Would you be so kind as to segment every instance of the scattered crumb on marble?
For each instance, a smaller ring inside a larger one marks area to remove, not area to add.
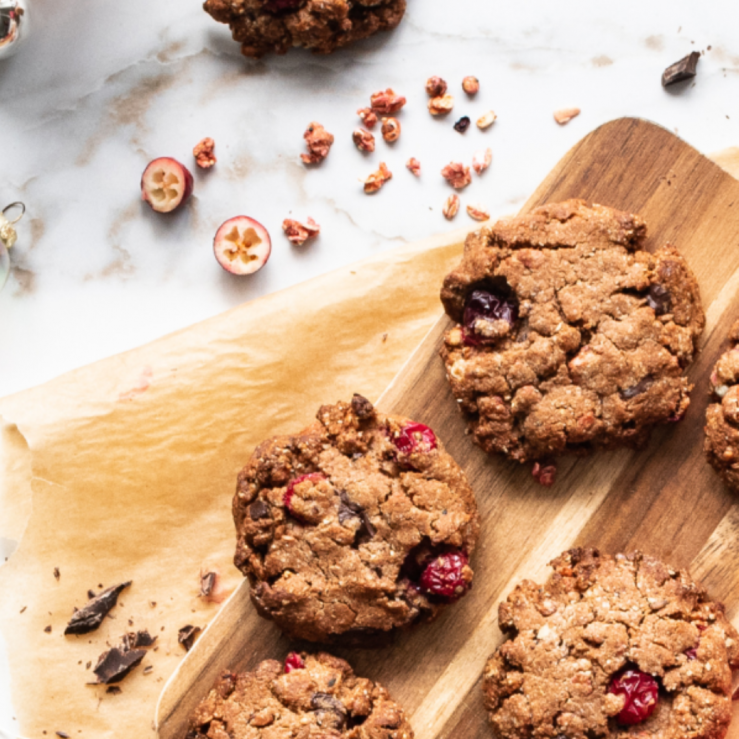
[[[28,247],[30,250],[36,247],[44,235],[46,228],[43,219],[36,217],[29,219],[30,235],[30,239]]]
[[[645,45],[650,49],[656,51],[664,51],[664,43],[663,36],[659,35],[649,35],[645,40]]]
[[[32,294],[36,288],[36,279],[37,275],[32,271],[17,265],[12,267],[12,274],[17,284],[18,288],[14,294],[17,297]]]
[[[591,61],[594,67],[604,67],[612,65],[614,63],[612,59],[605,55],[598,55],[600,56],[593,57]]]

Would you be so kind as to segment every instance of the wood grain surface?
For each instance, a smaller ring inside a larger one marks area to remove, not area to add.
[[[596,130],[574,147],[543,182],[522,210],[548,202],[578,197],[640,214],[648,222],[648,250],[669,241],[683,253],[698,278],[707,319],[699,356],[688,372],[694,387],[690,409],[682,422],[658,428],[646,450],[601,453],[587,458],[561,458],[556,485],[544,489],[531,478],[530,467],[488,457],[472,444],[446,382],[438,350],[447,319],[438,322],[379,401],[382,410],[398,412],[432,426],[451,453],[464,468],[477,497],[482,521],[480,543],[472,562],[476,575],[472,591],[436,622],[399,636],[392,646],[375,650],[332,650],[349,660],[358,674],[382,682],[409,713],[417,739],[440,737],[492,738],[481,700],[480,675],[487,657],[502,640],[497,625],[497,605],[521,578],[544,579],[548,561],[572,545],[591,544],[611,553],[640,549],[677,566],[689,566],[715,597],[725,602],[730,619],[739,626],[739,506],[704,460],[702,451],[704,418],[710,369],[723,349],[729,327],[739,311],[739,183],[671,133],[645,121],[621,118]],[[223,669],[252,669],[262,658],[283,658],[289,649],[305,646],[287,641],[272,624],[255,615],[245,582],[227,602],[165,687],[157,709],[157,725],[162,739],[183,738],[188,715]],[[728,735],[739,737],[738,715]]]

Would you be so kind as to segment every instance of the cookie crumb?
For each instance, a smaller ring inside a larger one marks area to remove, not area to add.
[[[307,164],[316,164],[321,162],[327,157],[332,144],[334,143],[334,136],[325,129],[320,123],[312,122],[305,131],[304,136],[308,150],[308,154],[301,154],[302,161]]]
[[[578,108],[566,108],[555,111],[553,115],[556,122],[560,125],[564,125],[580,114],[581,110]]]
[[[364,124],[368,129],[372,129],[377,123],[378,119],[376,113],[370,108],[360,108],[357,113]]]
[[[406,103],[406,98],[396,94],[390,87],[385,90],[377,92],[371,95],[370,101],[372,110],[376,113],[383,115],[388,115],[398,112]]]
[[[211,168],[215,164],[217,160],[214,154],[215,141],[209,137],[204,137],[193,149],[193,153],[198,167],[205,169]]]
[[[290,242],[296,245],[302,245],[309,239],[315,238],[320,232],[320,225],[315,222],[311,217],[307,217],[305,221],[301,222],[293,219],[284,219],[282,226],[283,230]]]
[[[392,174],[389,170],[384,162],[381,162],[378,170],[370,174],[364,181],[364,191],[369,194],[377,192],[384,184],[388,180],[392,178]]]
[[[441,174],[454,189],[462,189],[471,183],[470,167],[465,167],[462,163],[457,162],[452,162],[441,169]]]
[[[412,157],[407,161],[406,166],[407,168],[414,176],[419,177],[421,173],[421,165],[419,160],[414,157]]]
[[[352,137],[354,143],[359,150],[365,152],[373,152],[375,149],[375,140],[374,135],[370,132],[357,127],[353,132]]]

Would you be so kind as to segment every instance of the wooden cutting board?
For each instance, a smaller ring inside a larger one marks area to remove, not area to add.
[[[476,577],[471,592],[436,622],[399,636],[393,646],[376,650],[331,650],[349,660],[358,674],[382,682],[409,713],[417,738],[450,737],[492,739],[483,708],[479,677],[487,657],[502,640],[497,625],[497,605],[521,578],[545,579],[549,560],[572,545],[593,544],[610,553],[640,549],[679,567],[688,566],[716,598],[725,601],[730,619],[739,627],[739,505],[702,458],[703,428],[709,373],[723,348],[729,327],[739,313],[739,183],[671,133],[643,120],[621,119],[600,127],[575,146],[540,185],[523,210],[548,202],[578,197],[640,214],[649,225],[648,249],[670,242],[682,252],[698,277],[707,320],[699,357],[688,372],[695,387],[690,408],[683,422],[658,428],[646,450],[602,453],[586,458],[560,459],[556,485],[546,489],[532,479],[529,467],[486,456],[465,436],[465,423],[448,388],[437,352],[449,320],[441,318],[378,402],[383,411],[401,413],[431,426],[466,472],[477,497],[482,521],[480,542],[472,561]],[[264,658],[283,658],[288,651],[303,646],[285,639],[273,624],[256,616],[245,580],[217,615],[165,687],[157,709],[157,725],[162,739],[184,738],[187,717],[223,669],[249,670]],[[739,738],[738,715],[729,734]]]

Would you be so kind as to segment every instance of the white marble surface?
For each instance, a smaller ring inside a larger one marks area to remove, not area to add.
[[[204,13],[197,2],[128,0],[124,3],[96,0],[29,0],[33,31],[15,57],[0,62],[0,206],[21,199],[28,209],[11,256],[13,273],[0,297],[0,397],[40,383],[63,372],[138,345],[247,301],[398,245],[472,223],[463,211],[449,224],[440,209],[450,190],[438,172],[451,158],[469,161],[475,150],[489,145],[494,151],[493,167],[462,193],[463,204],[480,201],[496,215],[515,211],[568,148],[596,126],[623,115],[642,116],[672,130],[706,153],[739,143],[739,5],[729,0],[698,3],[681,0],[623,0],[617,4],[577,1],[412,0],[400,28],[325,58],[301,51],[256,62],[242,59],[227,30]],[[140,201],[139,176],[150,159],[168,154],[192,166],[192,146],[206,134],[216,139],[218,163],[211,173],[195,171],[195,194],[187,208],[169,217],[153,213]],[[264,223],[273,235],[273,255],[264,269],[252,277],[236,278],[220,270],[212,255],[212,236],[223,219],[245,213]],[[371,92],[391,86],[408,98],[401,139],[392,148],[380,140],[374,155],[361,155],[350,142],[358,108],[367,105]],[[337,138],[324,165],[309,170],[299,162],[303,131],[311,120],[321,121]],[[695,84],[671,93],[659,85],[663,68],[693,50],[704,50]],[[445,77],[458,103],[448,119],[433,119],[427,114],[424,82],[431,73]],[[283,238],[279,224],[289,214],[314,217],[323,227],[318,241],[298,249]],[[456,134],[451,123],[465,113],[474,118],[491,107],[499,115],[493,129]],[[365,196],[359,180],[386,160],[395,177],[379,194]],[[0,664],[0,731],[15,732],[5,678]],[[479,76],[482,91],[471,102],[460,89],[461,78],[467,73]],[[555,108],[579,106],[583,114],[562,128],[552,120]],[[420,159],[424,171],[418,181],[403,166],[410,155]]]

